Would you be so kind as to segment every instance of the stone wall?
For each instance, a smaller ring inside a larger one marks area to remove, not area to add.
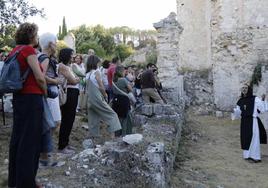
[[[268,59],[268,23],[267,10],[263,7],[268,7],[268,1],[262,0],[252,0],[252,1],[236,0],[232,1],[218,0],[216,1],[212,1],[212,16],[213,20],[211,21],[212,41],[212,51],[214,95],[216,107],[221,110],[230,110],[234,106],[239,95],[241,86],[246,82],[250,82],[253,71],[258,62]],[[256,91],[260,89],[255,88]]]
[[[185,96],[186,105],[189,106],[196,106],[195,109],[196,109],[196,113],[201,114],[210,114],[213,112],[214,108],[214,101],[213,84],[213,80],[212,73],[211,69],[202,69],[204,70],[194,71],[188,71],[183,73],[184,75],[184,87],[186,95]]]
[[[102,145],[98,145],[94,148],[90,147],[71,157],[62,168],[66,169],[64,174],[57,173],[45,181],[49,182],[45,187],[54,188],[68,187],[99,187],[122,188],[130,187],[143,188],[165,188],[169,187],[170,178],[173,170],[173,166],[177,152],[181,135],[181,132],[184,121],[184,106],[177,108],[170,105],[164,105],[157,104],[153,105],[145,105],[135,111],[134,117],[137,123],[136,134],[129,135],[106,142]]]
[[[178,20],[184,29],[180,37],[178,49],[179,53],[179,61],[177,68],[182,72],[191,72],[191,74],[184,74],[184,80],[186,95],[192,104],[203,102],[204,103],[210,103],[220,110],[225,111],[230,111],[235,104],[239,96],[241,86],[246,82],[250,82],[253,71],[258,62],[264,62],[268,60],[268,1],[266,0],[250,0],[252,1],[243,0],[177,0],[178,16]],[[201,87],[195,85],[201,83],[197,75],[201,72],[210,68],[213,82],[207,85],[203,83]],[[206,97],[206,95],[200,95],[200,88],[205,87],[211,92],[213,97]],[[261,88],[255,86],[254,91],[258,94],[266,88],[266,83],[263,83]]]
[[[183,94],[183,79],[179,76],[178,72],[179,60],[180,62],[179,53],[179,42],[180,36],[183,30],[183,29],[176,19],[176,13],[171,13],[168,17],[164,19],[159,22],[154,24],[154,26],[158,32],[157,39],[157,50],[158,56],[157,61],[157,65],[159,69],[159,77],[162,83],[162,85],[166,92],[166,96],[169,102],[178,103]]]
[[[177,0],[177,11],[178,21],[184,29],[181,35],[180,39],[179,48],[179,52],[181,60],[179,65],[179,69],[185,68],[194,70],[207,69],[212,67],[211,59],[211,38],[210,23],[211,17],[210,0]]]
[[[151,46],[146,46],[148,47],[142,48],[141,49],[134,51],[136,52],[124,60],[123,64],[128,65],[132,64],[139,63],[146,65],[147,58],[152,54],[157,53],[154,51],[156,51],[155,47]]]

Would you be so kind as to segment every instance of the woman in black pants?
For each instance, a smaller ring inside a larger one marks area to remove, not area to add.
[[[70,66],[74,53],[72,49],[68,48],[65,48],[60,51],[59,56],[59,77],[63,80],[62,82],[67,84],[63,84],[65,89],[67,90],[67,98],[66,103],[61,106],[61,111],[62,117],[59,135],[59,139],[58,148],[59,152],[66,154],[71,154],[75,152],[70,148],[69,143],[69,139],[75,118],[76,113],[76,109],[78,101],[79,91],[79,78],[75,76],[75,75],[72,71]]]
[[[21,73],[30,70],[21,90],[13,95],[13,123],[12,132],[9,150],[9,164],[8,187],[25,188],[36,188],[37,186],[35,179],[38,168],[38,164],[41,144],[43,111],[44,111],[43,101],[44,95],[47,95],[47,91],[45,78],[41,68],[38,62],[37,56],[34,48],[32,48],[38,44],[38,28],[36,24],[24,23],[19,26],[15,36],[16,46],[10,53],[11,56],[18,51],[20,51],[17,57],[20,67]]]

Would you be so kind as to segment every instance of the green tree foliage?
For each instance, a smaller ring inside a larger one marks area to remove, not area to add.
[[[57,52],[58,54],[60,50],[64,48],[67,48],[68,47],[66,43],[64,43],[66,42],[62,40],[58,40],[57,43]]]
[[[59,26],[59,30],[58,37],[59,40],[63,40],[63,39],[67,34],[68,32],[66,23],[65,19],[65,15],[63,18],[62,26]]]
[[[121,27],[116,27],[107,29],[100,25],[98,25],[91,27],[87,27],[86,25],[82,25],[79,27],[71,31],[75,36],[76,40],[76,48],[78,53],[87,53],[88,49],[91,48],[95,50],[96,54],[104,58],[109,58],[115,56],[119,56],[121,60],[123,60],[134,52],[134,41],[138,41],[140,39],[141,43],[145,45],[147,44],[151,44],[155,36],[155,31],[144,31],[134,30],[130,28],[125,26]],[[140,36],[142,32],[143,36]]]
[[[5,47],[3,46],[8,46],[12,48],[15,47],[15,42],[14,38],[16,30],[16,26],[12,25],[9,25],[5,26],[5,31],[1,34],[0,39],[0,48]]]
[[[100,57],[105,57],[106,55],[104,48],[95,41],[87,41],[89,42],[85,42],[80,45],[77,49],[77,52],[84,54],[87,54],[88,53],[88,49],[92,49],[94,50],[96,55]]]
[[[13,47],[15,46],[14,35],[16,30],[16,26],[19,24],[23,23],[27,18],[37,15],[44,16],[43,9],[38,9],[34,6],[29,4],[26,0],[0,0],[0,48],[1,48],[5,46]]]
[[[121,61],[123,61],[132,54],[133,54],[134,51],[133,50],[131,47],[125,44],[120,44],[116,46],[115,51],[115,56],[119,57]]]
[[[106,54],[109,55],[113,54],[113,50],[115,46],[115,43],[112,34],[102,26],[101,25],[97,25],[97,26],[91,28],[93,33],[94,39],[98,44],[102,46],[103,50],[104,49]]]
[[[63,18],[62,31],[62,33],[60,33],[64,36],[68,35],[67,34],[67,26],[65,20],[65,15]]]
[[[113,55],[115,47],[115,43],[113,37],[113,35],[106,29],[103,26],[99,25],[92,27],[86,27],[84,24],[77,29],[76,30],[72,30],[72,32],[75,36],[76,40],[76,48],[78,53],[87,53],[88,49],[90,48],[95,50],[96,54],[102,57]]]
[[[23,22],[28,18],[32,16],[39,15],[44,16],[43,9],[38,9],[34,6],[29,4],[26,0],[0,0],[0,13],[1,11],[0,18],[0,33],[1,35],[5,32],[6,26],[19,24]]]

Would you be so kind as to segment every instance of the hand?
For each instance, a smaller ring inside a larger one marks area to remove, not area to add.
[[[266,95],[264,93],[261,98],[262,98],[262,101],[265,101]]]
[[[47,98],[48,94],[47,95],[47,90],[44,90],[44,97]]]
[[[63,85],[63,79],[57,78],[56,77],[56,81],[57,83],[55,84],[59,85]]]
[[[104,95],[104,98],[107,103],[108,101],[108,96],[106,92]]]

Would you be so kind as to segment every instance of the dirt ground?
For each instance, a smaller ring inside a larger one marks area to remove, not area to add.
[[[171,183],[171,188],[258,188],[268,188],[268,145],[262,145],[262,162],[257,164],[250,163],[242,159],[242,150],[240,149],[239,130],[239,121],[232,121],[228,118],[218,118],[211,116],[199,116],[192,113],[187,113],[187,120],[184,128],[179,150]],[[9,116],[7,125],[5,127],[0,119],[0,187],[6,187],[7,175],[8,173],[7,168],[8,148],[11,130],[11,119]],[[77,118],[71,137],[71,145],[75,146],[79,152],[82,150],[82,142],[87,136],[87,131],[81,126],[87,124],[82,121],[83,118],[81,116]],[[46,183],[57,179],[57,175],[61,176],[69,166],[65,166],[49,169],[40,169],[38,177],[42,182]],[[63,187],[74,187],[69,184]],[[69,160],[63,158],[62,160]]]
[[[262,157],[262,162],[256,164],[250,163],[242,159],[242,151],[240,148],[240,125],[239,121],[231,121],[230,118],[218,118],[211,116],[199,116],[188,113],[186,125],[184,129],[181,143],[175,165],[174,164],[175,170],[172,179],[172,187],[175,188],[253,188],[268,188],[268,180],[267,176],[268,172],[268,145],[261,145]]]
[[[0,124],[0,179],[0,188],[5,187],[7,187],[7,181],[8,169],[7,171],[8,163],[8,150],[11,132],[11,125],[12,123],[11,118],[11,114],[8,114],[7,121],[7,125],[4,126],[1,117]],[[82,144],[83,140],[87,139],[88,137],[88,130],[87,130],[82,126],[88,124],[83,120],[83,116],[77,116],[74,125],[70,138],[70,145],[76,148],[77,153],[78,152],[83,150]],[[63,175],[68,168],[68,165],[64,165],[60,167],[48,168],[39,169],[38,174],[38,180],[43,183],[46,184],[55,178],[57,178],[57,175]],[[58,143],[58,137],[54,134],[54,149],[55,151],[52,155],[55,161],[63,162],[67,163],[68,160],[71,160],[69,156],[59,155],[56,153],[57,151],[57,145],[55,145],[55,143]],[[64,186],[64,182],[63,180],[63,184]]]

